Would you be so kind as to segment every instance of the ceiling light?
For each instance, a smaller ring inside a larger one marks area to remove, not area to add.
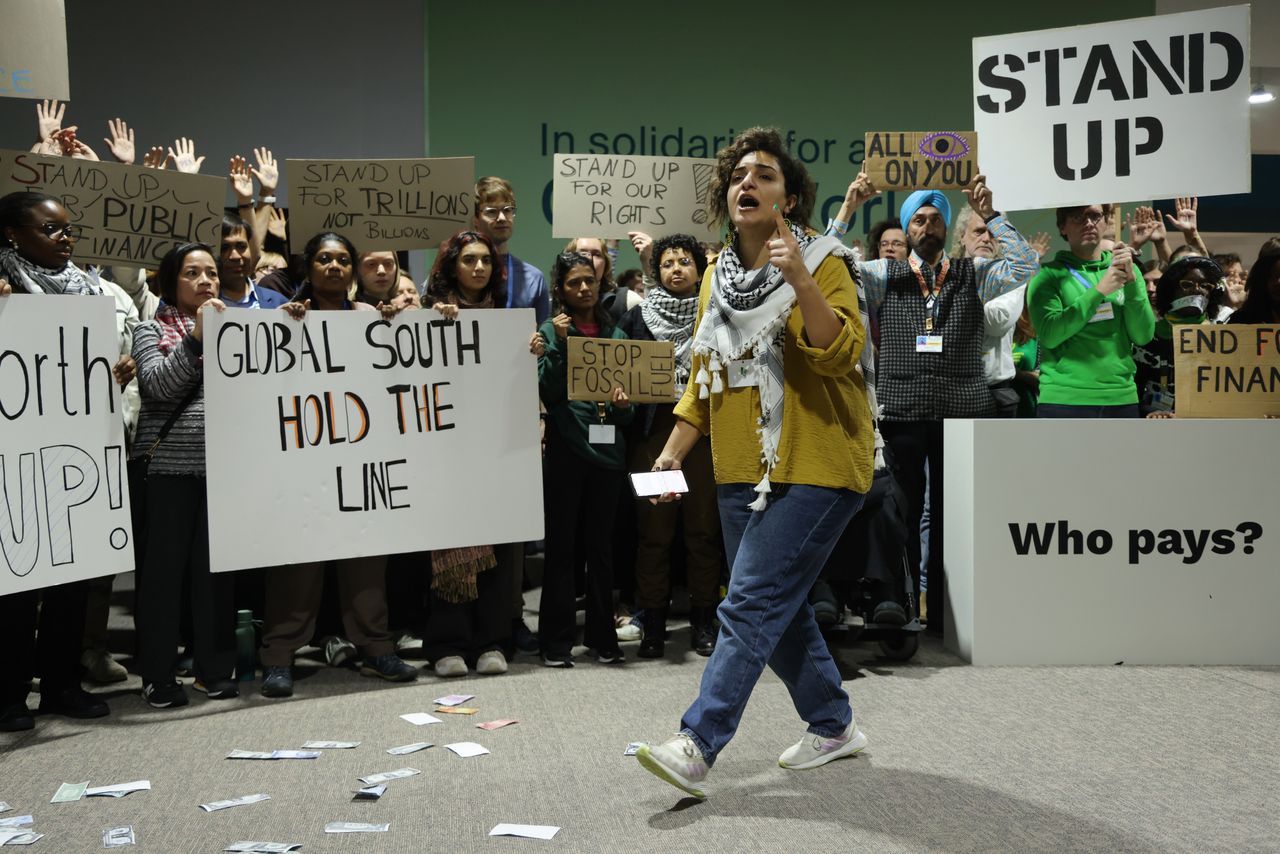
[[[1262,85],[1258,85],[1253,88],[1248,98],[1249,103],[1257,105],[1270,102],[1275,99],[1275,95],[1269,91]]]

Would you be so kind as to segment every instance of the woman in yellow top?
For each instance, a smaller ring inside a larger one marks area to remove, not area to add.
[[[723,532],[731,573],[727,596],[718,609],[721,634],[703,675],[699,696],[684,715],[678,735],[660,745],[643,747],[636,753],[644,768],[696,797],[705,797],[700,785],[720,751],[733,736],[751,692],[766,664],[782,679],[807,726],[806,735],[779,757],[782,768],[810,769],[863,749],[868,741],[857,727],[837,669],[821,636],[807,594],[840,535],[861,504],[873,478],[873,426],[858,362],[866,340],[855,283],[839,243],[804,227],[813,211],[815,187],[801,163],[790,155],[775,129],[751,128],[720,152],[710,195],[711,213],[731,227],[730,239],[703,280],[694,345],[694,378],[675,410],[678,421],[654,469],[675,469],[702,434],[710,434]]]

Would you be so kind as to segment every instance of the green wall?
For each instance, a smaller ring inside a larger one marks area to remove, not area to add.
[[[519,211],[513,247],[515,253],[545,270],[563,241],[553,239],[544,206],[555,151],[580,151],[634,153],[711,156],[713,139],[757,123],[795,133],[793,151],[805,158],[818,186],[817,227],[834,211],[854,174],[864,133],[873,130],[972,129],[971,38],[1153,15],[1154,0],[1064,3],[1048,6],[926,2],[868,6],[761,2],[713,3],[498,2],[479,5],[428,0],[426,20],[427,66],[427,151],[431,156],[475,155],[477,175],[497,174],[515,185]],[[1014,220],[1023,232],[1054,231],[1051,212],[1025,212]],[[883,203],[851,227],[858,237],[887,214]],[[621,268],[638,264],[629,246],[624,246]],[[654,136],[667,150],[650,151]],[[995,203],[1000,206],[1000,187],[992,186]]]

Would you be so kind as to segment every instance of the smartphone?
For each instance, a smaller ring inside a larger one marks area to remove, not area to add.
[[[654,497],[669,493],[677,493],[682,494],[688,492],[688,486],[682,471],[678,469],[673,470],[631,473],[630,478],[633,491],[637,498],[643,498]]]

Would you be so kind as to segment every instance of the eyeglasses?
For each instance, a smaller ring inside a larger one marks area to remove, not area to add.
[[[661,262],[660,269],[665,270],[673,270],[676,266],[687,267],[694,267],[695,263],[693,259],[686,257],[682,257],[677,259],[669,259]]]
[[[504,216],[508,219],[513,219],[518,209],[514,205],[509,205],[500,208],[496,207],[488,207],[482,208],[480,212],[482,217],[486,220],[492,221],[497,220],[500,216]]]
[[[1086,223],[1096,225],[1104,221],[1106,217],[1100,212],[1095,213],[1091,212],[1077,212],[1069,215],[1068,219],[1074,223],[1079,224],[1084,224]]]
[[[589,257],[595,259],[604,257],[604,253],[599,250],[594,249],[590,250],[570,250],[572,251],[576,251],[577,254]]]
[[[879,244],[879,248],[883,250],[888,249],[899,249],[906,248],[908,244],[904,241],[900,240],[890,240],[888,241],[881,241]]]
[[[51,239],[56,239],[63,235],[72,240],[78,240],[83,233],[83,227],[78,225],[71,224],[61,225],[52,222],[48,222],[38,226],[31,226]]]
[[[1212,284],[1202,281],[1196,281],[1183,279],[1178,282],[1178,287],[1184,290],[1209,290],[1213,288]]]

